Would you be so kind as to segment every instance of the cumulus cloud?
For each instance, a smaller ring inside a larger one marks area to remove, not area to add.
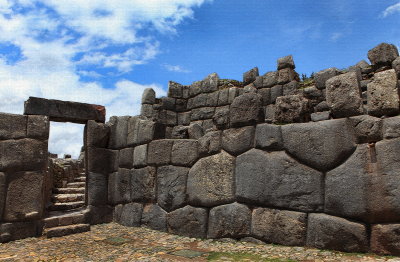
[[[397,12],[400,12],[400,2],[397,2],[399,3],[390,6],[385,9],[382,13],[382,17],[386,17],[393,14]]]
[[[153,0],[149,1],[135,0],[90,0],[71,0],[67,1],[53,0],[0,0],[0,97],[2,101],[0,105],[0,112],[16,113],[21,114],[23,110],[23,102],[32,96],[105,105],[108,117],[114,115],[134,115],[139,113],[141,95],[144,89],[149,87],[154,88],[159,96],[165,95],[164,89],[159,84],[138,84],[127,78],[126,73],[131,72],[135,67],[149,62],[161,51],[157,38],[157,34],[175,34],[177,25],[185,19],[193,17],[193,9],[208,0]],[[50,151],[60,154],[71,153],[77,158],[82,142],[82,126],[71,125],[66,128],[61,124],[56,123],[51,126]],[[104,70],[115,70],[122,78],[112,86],[104,87],[100,81]],[[83,81],[82,76],[94,79]],[[14,51],[9,53],[5,46]],[[11,53],[17,54],[14,58]]]
[[[340,32],[336,32],[332,34],[330,38],[331,41],[335,42],[344,36],[344,34]]]
[[[190,73],[191,71],[179,65],[174,65],[166,64],[161,65],[168,71],[173,72],[186,73]]]

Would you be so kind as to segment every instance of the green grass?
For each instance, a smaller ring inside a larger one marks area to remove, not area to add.
[[[208,261],[221,261],[221,259],[232,261],[246,261],[267,262],[294,262],[295,260],[276,258],[264,258],[260,255],[248,253],[238,252],[240,253],[228,252],[212,252],[207,258]]]

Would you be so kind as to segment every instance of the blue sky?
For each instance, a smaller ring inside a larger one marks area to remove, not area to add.
[[[244,72],[255,66],[263,73],[276,70],[276,59],[289,54],[293,55],[298,72],[308,74],[330,67],[345,68],[367,58],[367,51],[383,41],[400,46],[400,0],[379,1],[365,0],[298,1],[256,0],[50,0],[0,0],[0,84],[1,112],[22,113],[24,100],[33,96],[106,105],[108,118],[113,115],[135,115],[139,113],[141,92],[148,87],[154,88],[159,96],[165,96],[168,80],[173,80],[185,84],[201,79],[213,72],[217,72],[221,78],[241,79]],[[81,144],[82,126],[51,124],[51,151],[60,153],[71,152],[75,155]]]

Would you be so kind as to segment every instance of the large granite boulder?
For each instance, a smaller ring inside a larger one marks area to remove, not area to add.
[[[352,128],[347,124],[346,119],[336,119],[334,120],[285,125],[281,126],[284,147],[292,156],[311,167],[322,171],[326,171],[334,168],[341,164],[345,160],[354,152],[355,147],[354,136]]]
[[[141,103],[144,104],[155,104],[156,99],[156,95],[155,91],[151,88],[147,88],[143,91]]]
[[[120,168],[119,167],[118,172],[111,173],[109,176],[108,185],[108,201],[110,204],[114,204],[125,203],[131,201],[131,173],[129,169]]]
[[[3,214],[4,221],[11,222],[15,221],[34,220],[40,219],[42,217],[44,206],[43,192],[44,174],[40,172],[17,172],[19,173],[7,174],[8,183],[7,194],[4,209],[4,216]]]
[[[382,43],[368,51],[368,58],[371,62],[372,65],[383,66],[390,66],[393,60],[394,61],[399,55],[399,53],[395,45],[392,44]]]
[[[227,129],[222,132],[222,149],[233,155],[238,155],[254,147],[254,140],[255,128],[252,126],[246,126],[248,127],[235,128]]]
[[[277,70],[283,69],[286,68],[290,68],[294,69],[295,67],[294,61],[292,55],[287,55],[289,56],[282,57],[277,60]]]
[[[88,205],[95,205],[93,206],[102,205],[106,205],[108,202],[108,174],[105,174],[89,172],[87,179],[88,179],[88,183],[87,181],[88,186],[87,190],[88,198]]]
[[[255,139],[255,145],[257,148],[271,150],[281,150],[283,146],[283,141],[282,137],[281,126],[277,125],[267,124],[260,124],[256,126]]]
[[[4,113],[0,113],[0,139],[3,140],[12,139],[25,138],[27,135],[27,116],[21,115]]]
[[[131,190],[131,200],[136,202],[153,201],[156,197],[156,169],[153,167],[145,167],[138,169],[131,169],[130,173],[131,175],[131,180],[130,184]]]
[[[221,153],[200,159],[189,171],[187,185],[187,194],[189,203],[196,206],[204,206],[209,207],[223,204],[233,202],[234,198],[234,168],[235,158],[224,151],[221,152]]]
[[[110,126],[106,124],[98,123],[93,120],[89,120],[87,124],[86,133],[86,140],[87,146],[91,147],[92,146],[100,148],[106,148],[108,145],[110,129]]]
[[[326,101],[330,108],[332,115],[336,118],[347,117],[357,115],[359,115],[363,113],[361,93],[360,83],[359,83],[356,72],[351,72],[333,77],[326,81]]]
[[[27,125],[27,135],[29,138],[33,138],[41,140],[48,140],[49,136],[49,125],[50,127],[49,119],[47,116],[37,115],[30,115],[32,116],[28,116]],[[17,132],[19,131],[14,130]]]
[[[173,165],[184,166],[191,166],[197,161],[198,157],[198,141],[196,140],[185,139],[181,139],[179,140],[175,140],[174,143],[172,147],[171,158],[171,162]]]
[[[144,206],[142,214],[141,223],[144,226],[151,228],[151,229],[166,232],[167,230],[167,212],[162,209],[161,207],[156,204],[149,204]]]
[[[149,165],[157,165],[155,166],[163,165],[167,165],[170,163],[171,159],[171,154],[172,148],[174,141],[172,140],[162,139],[164,140],[155,140],[149,143],[148,148],[148,158],[147,160]]]
[[[257,67],[255,67],[248,71],[243,74],[243,84],[246,85],[250,84],[250,83],[254,82],[259,75],[259,71]]]
[[[222,238],[226,237],[231,238],[238,238],[246,236],[250,234],[251,220],[251,210],[245,205],[237,203],[233,203],[215,207],[210,210],[209,220],[208,227],[208,231],[207,238]]]
[[[114,221],[122,225],[132,227],[136,227],[140,226],[143,209],[143,205],[138,203],[130,203],[122,205],[116,206],[115,211],[115,217]]]
[[[322,173],[301,164],[294,160],[285,153],[281,151],[268,153],[257,149],[253,149],[237,157],[235,174],[236,176],[236,198],[241,202],[258,205],[268,206],[291,209],[306,212],[317,210],[322,210],[323,206],[323,186],[322,188],[323,177]]]
[[[198,139],[199,146],[198,150],[200,156],[205,156],[217,153],[219,153],[221,149],[221,135],[222,131],[210,131],[212,132],[207,132],[205,135]]]
[[[134,148],[125,148],[120,150],[119,151],[119,167],[124,168],[128,168],[128,169],[133,167],[133,158]]]
[[[305,245],[307,229],[307,214],[299,212],[264,208],[255,208],[252,213],[252,218],[251,231],[254,236],[268,243],[272,243],[291,246],[295,245],[300,246]]]
[[[235,98],[231,105],[230,110],[230,120],[231,126],[238,126],[255,124],[255,123],[263,121],[264,116],[262,104],[262,100],[261,96],[254,92],[249,92]]]
[[[164,209],[168,211],[171,211],[178,208],[183,206],[186,202],[186,187],[187,179],[189,168],[173,166],[164,166],[158,168],[157,173],[157,200],[159,205]]]
[[[314,77],[315,85],[318,89],[324,89],[326,86],[326,81],[331,78],[340,74],[340,71],[336,68],[329,68],[315,73]]]
[[[380,117],[384,115],[397,115],[399,112],[399,99],[397,77],[395,71],[392,69],[381,72],[375,74],[372,82],[367,84],[367,98],[368,114]]]
[[[400,224],[378,224],[372,226],[371,235],[371,251],[383,255],[393,255],[400,256]]]
[[[107,174],[118,171],[119,159],[118,161],[119,151],[117,150],[113,150],[102,148],[89,147],[87,150],[87,170],[90,172]]]
[[[350,221],[345,219],[324,214],[309,214],[308,221],[307,246],[315,247],[321,249],[330,249],[348,252],[366,252],[368,249],[368,241],[367,230],[365,225]]]
[[[382,119],[367,115],[357,116],[348,118],[349,123],[353,127],[356,138],[358,144],[365,143],[369,143],[376,142],[382,139],[382,123],[383,123]]]
[[[190,206],[186,206],[169,213],[168,212],[167,219],[168,232],[179,235],[190,237],[202,238],[206,238],[207,230],[208,213],[207,209],[203,208],[197,208]]]
[[[112,116],[107,124],[110,126],[110,130],[109,143],[108,147],[111,149],[119,149],[123,148],[127,146],[128,128],[128,122],[131,118],[128,116],[123,116],[119,117],[115,116]]]

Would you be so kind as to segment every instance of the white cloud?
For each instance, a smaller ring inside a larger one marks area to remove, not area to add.
[[[382,16],[385,17],[386,17],[393,14],[397,12],[400,12],[400,2],[399,2],[396,4],[392,5],[388,7],[382,12]]]
[[[199,6],[207,0],[113,0],[71,0],[67,1],[53,0],[0,0],[0,52],[3,44],[10,45],[20,50],[21,57],[9,64],[5,56],[0,56],[0,112],[23,114],[23,102],[31,96],[104,105],[107,111],[107,117],[114,115],[135,115],[139,113],[141,96],[144,89],[150,87],[156,90],[158,96],[166,95],[161,85],[153,84],[142,85],[127,79],[122,79],[113,86],[103,87],[99,81],[102,76],[95,70],[98,68],[115,69],[121,74],[131,71],[135,66],[147,63],[156,57],[160,50],[155,32],[166,34],[175,34],[175,27],[185,19],[193,16],[193,7]],[[70,153],[77,158],[82,142],[82,126],[64,126],[59,123],[51,126],[50,151],[60,154]],[[86,82],[80,81],[82,76],[95,77],[98,81]]]
[[[167,70],[171,72],[188,73],[192,72],[191,71],[182,67],[183,66],[177,65],[163,64],[162,66]]]
[[[331,41],[336,42],[336,41],[344,36],[344,34],[340,32],[336,32],[332,34],[330,38]]]

